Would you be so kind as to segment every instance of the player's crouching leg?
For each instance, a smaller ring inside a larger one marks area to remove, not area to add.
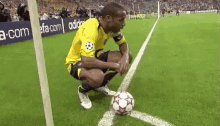
[[[120,51],[110,51],[108,52],[104,52],[104,53],[100,54],[99,59],[106,62],[116,62],[115,63],[119,62],[119,61],[122,57],[122,55]],[[131,63],[133,58],[132,59],[132,54],[133,53],[129,52],[129,63]],[[108,53],[107,56],[107,58],[105,54],[106,53]],[[106,58],[106,61],[105,60]]]
[[[90,70],[91,74],[91,79],[90,83],[94,90],[97,91],[102,92],[107,95],[111,96],[115,94],[116,94],[116,92],[111,90],[106,86],[108,85],[104,85],[103,87],[103,81],[105,76],[102,70],[96,69],[92,69]]]
[[[84,81],[82,83],[82,87],[81,85],[78,89],[78,94],[81,104],[81,106],[85,108],[86,109],[90,109],[92,106],[92,104],[88,96],[88,93],[90,90],[98,88],[102,83],[104,78],[104,74],[102,70],[96,69],[90,69],[90,70],[83,68],[81,68],[81,73],[79,75],[80,80]]]
[[[109,70],[111,71],[103,70],[105,74],[104,79],[100,88],[97,88],[94,90],[102,92],[107,95],[112,96],[115,94],[116,94],[116,92],[109,89],[107,85],[108,85],[110,80],[116,75],[117,75],[117,72],[113,71]],[[103,53],[99,55],[98,59],[99,59],[105,62],[115,62],[115,63],[119,62],[119,61],[122,57],[121,53],[119,52],[121,51],[106,51],[108,52],[103,52]],[[129,57],[129,65],[132,61],[132,56],[130,52]]]
[[[101,83],[102,84],[104,78],[104,74],[102,70],[98,69],[91,69],[89,70],[82,68],[82,74],[80,75],[84,76],[87,81],[89,82],[90,86],[94,87],[92,88],[96,88],[100,87]],[[83,73],[86,75],[82,75]]]
[[[86,72],[86,75],[80,74],[83,76],[85,76],[88,83],[87,85],[89,84],[93,89],[93,90],[102,92],[107,95],[112,96],[115,94],[116,94],[116,92],[111,90],[106,86],[108,85],[103,85],[103,83],[105,76],[102,70],[98,69],[92,69],[88,70],[84,69],[81,71],[85,71],[83,73],[85,74]],[[83,86],[85,85],[83,82]]]

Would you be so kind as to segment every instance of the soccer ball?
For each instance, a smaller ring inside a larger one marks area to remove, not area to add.
[[[113,97],[111,101],[111,106],[115,112],[116,113],[121,115],[125,115],[130,113],[132,110],[134,106],[134,101],[133,96],[129,93],[125,91],[119,91],[121,92],[117,92]]]

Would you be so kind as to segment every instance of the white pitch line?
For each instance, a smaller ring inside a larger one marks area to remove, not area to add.
[[[110,110],[106,112],[105,113],[102,119],[99,121],[98,126],[112,126],[113,125],[113,121],[115,114],[116,113],[112,110]]]
[[[154,117],[146,113],[142,113],[137,111],[132,111],[130,115],[130,116],[141,120],[145,122],[149,122],[147,123],[157,126],[173,126],[173,125],[159,118]]]
[[[148,43],[152,34],[159,19],[160,18],[158,18],[152,28],[146,39],[138,53],[135,59],[130,68],[123,81],[118,90],[119,91],[126,91],[136,70],[141,58]],[[110,110],[106,112],[105,113],[102,119],[99,121],[98,126],[111,126],[113,125],[113,121],[115,114],[112,110]]]

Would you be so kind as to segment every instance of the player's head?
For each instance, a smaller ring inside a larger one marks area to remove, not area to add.
[[[101,9],[101,17],[105,24],[105,29],[108,29],[106,30],[112,32],[116,33],[120,32],[120,30],[124,27],[125,23],[126,13],[125,9],[120,5],[116,3],[112,2],[110,3],[109,3],[104,7]]]
[[[1,13],[4,9],[4,5],[0,0],[0,11]]]

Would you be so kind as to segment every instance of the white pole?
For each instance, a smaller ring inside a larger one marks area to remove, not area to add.
[[[36,0],[28,0],[28,4],[30,15],[32,32],[34,45],[36,57],[38,70],[40,84],[42,96],[44,111],[46,123],[46,126],[54,126],[52,113],[51,104],[50,100],[48,83],[46,71],[44,56],[42,42],[40,30],[39,19],[39,15],[37,9],[37,5]]]
[[[158,0],[158,18],[160,17],[160,5],[159,4],[160,4]]]

